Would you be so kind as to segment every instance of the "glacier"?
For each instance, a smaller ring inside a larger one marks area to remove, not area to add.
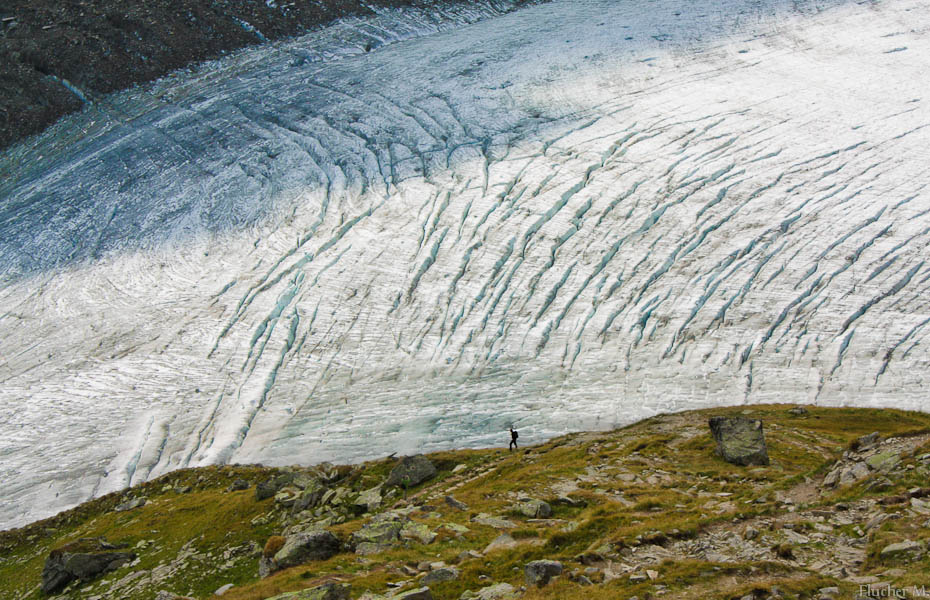
[[[517,8],[503,0],[430,10],[397,10],[342,21],[294,40],[248,49],[112,96],[88,99],[84,111],[0,154],[0,282],[0,527],[13,527],[178,468],[215,463],[304,464],[506,443],[511,424],[528,444],[572,430],[611,428],[662,412],[740,403],[789,402],[926,409],[930,268],[930,111],[923,99],[930,60],[930,5],[914,0],[853,1],[835,0],[557,0]]]

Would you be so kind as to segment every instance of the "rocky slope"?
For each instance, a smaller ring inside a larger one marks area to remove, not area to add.
[[[390,458],[359,465],[276,468],[234,465],[183,470],[98,499],[44,521],[0,534],[0,596],[13,600],[51,597],[67,600],[211,598],[216,593],[230,600],[285,598],[316,600],[542,599],[713,598],[851,598],[865,590],[905,589],[911,598],[930,568],[930,415],[889,410],[839,409],[769,405],[661,415],[620,430],[570,435],[511,453],[500,449],[453,451],[404,459]],[[720,415],[762,419],[769,464],[738,466],[719,458],[707,418]],[[67,576],[68,568],[84,574],[84,579]]]
[[[373,15],[375,11],[406,6],[426,7],[440,11],[456,2],[433,3],[420,0],[373,0],[369,2],[346,0],[305,1],[271,0],[264,2],[245,0],[194,1],[84,0],[76,3],[53,0],[7,0],[0,7],[0,149],[28,135],[38,132],[65,114],[78,110],[99,96],[165,75],[169,72],[237,49],[303,33],[344,16]],[[368,41],[367,50],[378,45],[377,34]]]

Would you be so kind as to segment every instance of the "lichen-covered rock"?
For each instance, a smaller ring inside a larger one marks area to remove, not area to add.
[[[529,498],[523,498],[517,506],[517,511],[524,516],[531,518],[547,518],[552,515],[552,510],[549,504],[541,500]]]
[[[352,542],[356,544],[365,543],[389,543],[398,541],[400,538],[400,534],[405,524],[403,521],[395,520],[387,520],[385,521],[372,522],[365,525],[359,530],[352,534]]]
[[[552,577],[560,575],[563,568],[561,563],[557,561],[545,560],[537,560],[527,564],[524,569],[525,581],[527,585],[534,585],[541,587],[547,585]]]
[[[757,465],[769,465],[769,459],[763,431],[762,421],[743,417],[723,417],[717,416],[709,420],[710,429],[717,444],[717,450],[721,457],[728,462],[742,466]]]
[[[99,539],[89,539],[85,538],[52,551],[46,560],[41,577],[41,588],[44,593],[51,594],[62,589],[74,580],[89,581],[100,575],[118,568],[136,559],[135,553],[113,551],[113,546]]]
[[[901,460],[900,454],[890,451],[888,452],[881,452],[867,458],[864,462],[872,469],[878,471],[886,472],[889,471],[899,464]]]
[[[275,596],[268,600],[349,600],[351,586],[347,584],[327,583],[316,587],[295,592],[291,592]]]
[[[419,455],[405,457],[400,460],[391,471],[384,485],[387,487],[394,486],[402,486],[406,483],[407,486],[414,486],[432,477],[436,474],[436,470],[433,464],[425,456]]]
[[[424,544],[430,544],[436,539],[437,534],[431,531],[426,524],[411,521],[404,524],[400,532],[401,537],[405,539],[412,539]]]

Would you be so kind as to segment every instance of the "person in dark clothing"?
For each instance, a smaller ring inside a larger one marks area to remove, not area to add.
[[[518,432],[511,427],[510,426],[511,441],[509,447],[510,452],[517,447]]]

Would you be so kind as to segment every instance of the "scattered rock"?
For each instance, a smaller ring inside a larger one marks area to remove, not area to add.
[[[147,502],[147,498],[143,497],[139,497],[122,503],[116,506],[114,509],[117,512],[123,512],[135,509],[144,506]]]
[[[89,581],[100,575],[118,568],[136,559],[136,554],[129,552],[119,552],[111,551],[114,547],[100,539],[83,538],[52,551],[46,560],[41,577],[41,588],[44,593],[51,594],[61,590],[74,580]]]
[[[436,474],[436,469],[429,459],[422,455],[416,455],[402,458],[391,471],[384,485],[387,487],[394,486],[402,486],[405,480],[407,481],[407,486],[412,487],[432,477]]]
[[[806,408],[801,406],[798,406],[788,410],[788,413],[793,416],[803,416],[808,414],[810,412]]]
[[[709,421],[709,425],[714,438],[717,443],[717,450],[721,457],[728,462],[742,466],[755,465],[768,465],[769,461],[764,437],[762,421],[743,417],[712,417]]]
[[[454,497],[450,495],[445,497],[445,502],[451,507],[461,511],[464,511],[468,509],[468,506],[464,503],[454,498]]]
[[[442,567],[428,573],[421,581],[422,584],[428,586],[436,583],[458,579],[460,574],[457,569],[450,567]]]
[[[560,575],[563,568],[561,563],[557,561],[545,560],[537,560],[527,564],[524,569],[525,581],[527,585],[534,585],[542,587],[548,584],[551,578]]]
[[[452,474],[456,474],[463,471],[467,469],[467,465],[463,464],[457,464],[452,470]]]

